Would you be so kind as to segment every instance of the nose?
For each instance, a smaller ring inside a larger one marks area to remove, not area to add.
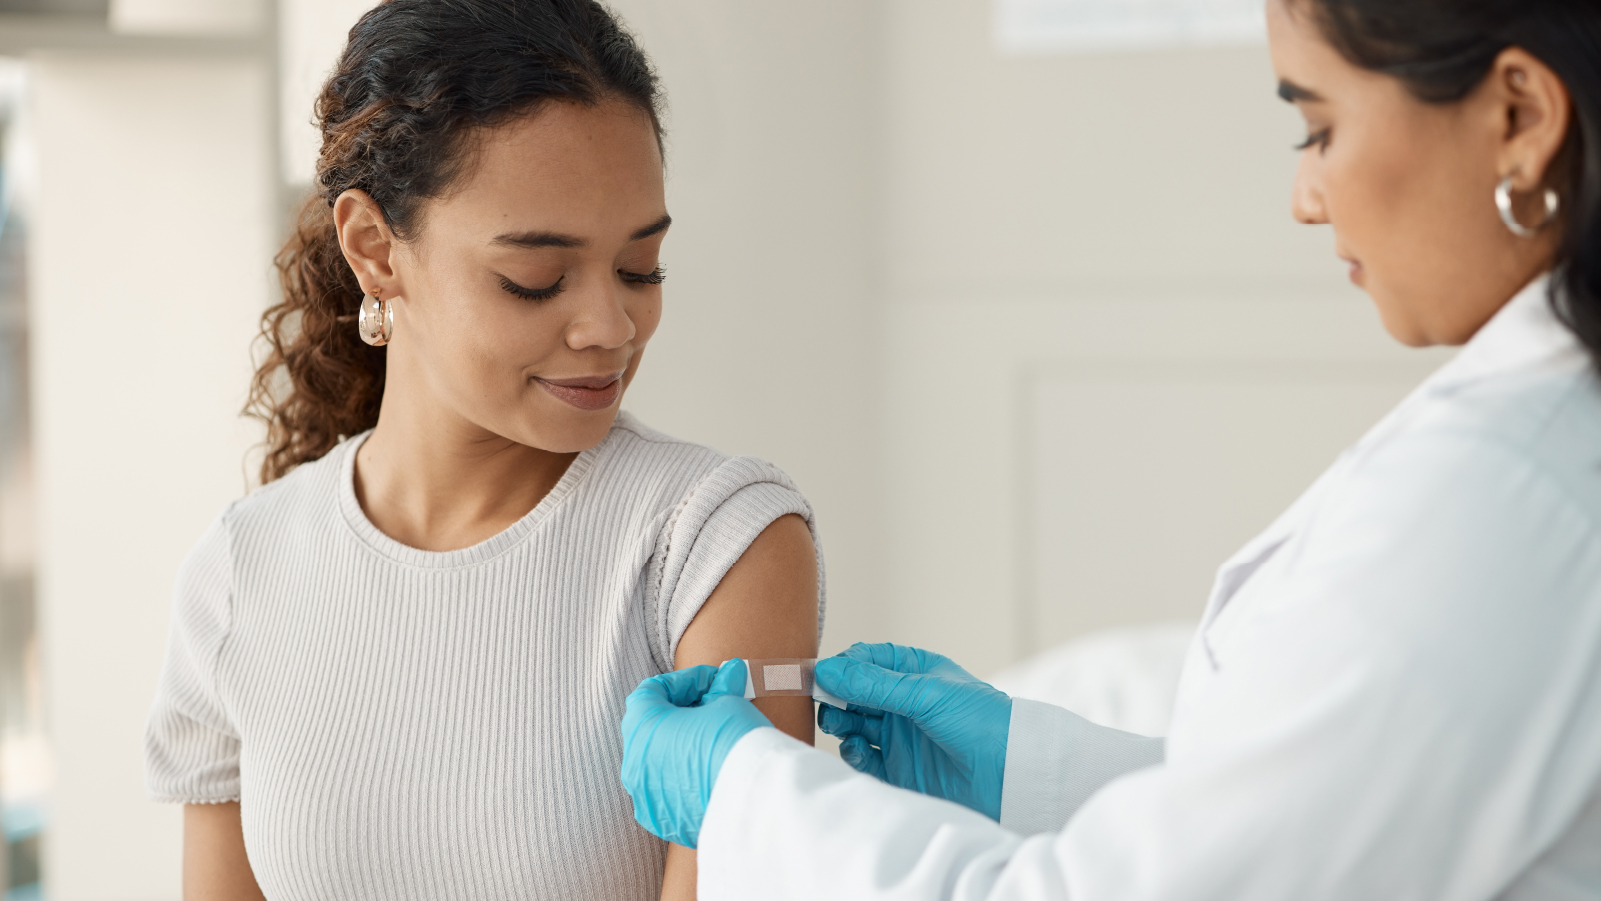
[[[593,291],[583,299],[565,332],[565,340],[570,349],[578,351],[594,348],[614,350],[623,346],[636,336],[636,325],[629,315],[626,301],[616,290],[609,288]]]
[[[1329,223],[1316,162],[1311,159],[1313,153],[1308,152],[1302,154],[1292,191],[1292,215],[1297,222],[1308,225],[1320,225]]]

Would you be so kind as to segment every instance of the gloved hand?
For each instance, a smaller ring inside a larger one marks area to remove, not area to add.
[[[699,832],[719,769],[732,747],[748,732],[772,723],[743,696],[747,675],[744,660],[732,659],[717,668],[702,665],[647,678],[628,696],[622,726],[624,753],[621,781],[633,800],[636,821],[655,836],[695,849]]]
[[[843,738],[839,754],[847,763],[890,784],[953,801],[999,820],[1012,702],[1006,694],[975,678],[943,655],[893,644],[857,644],[835,657],[817,661],[814,677],[820,685],[848,703],[848,713],[826,705],[819,706],[818,724],[826,733]]]

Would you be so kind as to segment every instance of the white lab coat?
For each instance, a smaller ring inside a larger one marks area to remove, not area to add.
[[[699,892],[708,899],[1017,899],[1241,901],[1424,899],[1443,901],[1601,899],[1601,387],[1578,343],[1550,313],[1542,279],[1501,310],[1457,356],[1341,458],[1291,509],[1222,568],[1185,667],[1164,756],[1047,705],[1020,701],[1013,706],[1001,824],[952,804],[889,787],[768,728],[745,735],[726,758],[700,833]]]

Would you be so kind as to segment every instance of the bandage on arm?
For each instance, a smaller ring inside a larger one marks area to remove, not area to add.
[[[844,710],[847,704],[815,683],[813,676],[817,658],[766,658],[762,659],[746,659],[747,677],[744,698],[751,699],[773,696],[805,696]]]

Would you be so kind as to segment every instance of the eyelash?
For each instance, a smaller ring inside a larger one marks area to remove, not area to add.
[[[619,274],[626,281],[637,284],[652,285],[660,285],[665,281],[666,275],[665,269],[658,267],[651,272],[646,274],[635,273],[619,270]]]
[[[533,289],[522,286],[503,276],[499,280],[502,289],[518,297],[534,301],[548,300],[560,294],[564,289],[565,275],[548,288]],[[626,282],[648,285],[660,285],[665,281],[666,275],[665,269],[658,267],[651,272],[643,274],[619,270],[619,274]]]
[[[1299,153],[1317,146],[1320,149],[1326,149],[1331,133],[1331,129],[1324,129],[1310,135],[1302,142],[1292,148]]]
[[[526,288],[503,276],[500,280],[500,286],[507,292],[524,299],[535,301],[541,301],[550,299],[561,293],[564,289],[565,276],[559,278],[557,282],[547,288],[535,289]]]

